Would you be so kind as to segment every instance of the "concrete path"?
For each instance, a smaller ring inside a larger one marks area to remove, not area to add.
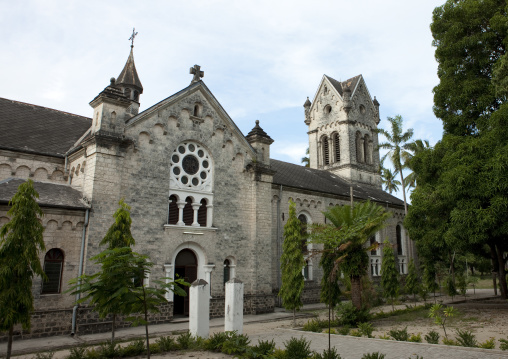
[[[489,350],[417,343],[399,342],[388,340],[361,338],[337,335],[331,335],[331,343],[337,350],[343,359],[360,359],[363,354],[375,352],[386,354],[386,359],[414,358],[418,355],[426,359],[442,358],[457,359],[470,359],[483,358],[488,359],[508,358],[508,352],[497,350]],[[293,337],[304,337],[311,341],[311,349],[321,352],[328,347],[328,335],[324,334],[305,332],[291,329],[292,314],[278,308],[274,313],[244,316],[244,332],[249,336],[252,344],[256,344],[258,340],[274,340],[278,348],[284,348],[284,343]],[[69,336],[64,336],[14,341],[13,346],[13,355],[21,355],[25,358],[33,358],[33,355],[23,355],[23,354],[47,351],[57,351],[83,344],[94,344],[103,342],[111,338],[111,333],[101,333],[73,337]],[[188,330],[188,322],[185,318],[168,324],[151,325],[149,329],[151,336],[160,336]],[[122,328],[116,332],[116,338],[121,340],[144,337],[144,327]],[[202,352],[194,354],[170,354],[153,356],[161,358],[228,358],[219,354]],[[313,316],[312,311],[325,309],[324,305],[320,304],[304,305],[304,312],[296,314],[301,324]],[[224,330],[224,318],[216,318],[210,320],[211,333]],[[492,291],[477,291],[476,298],[492,296]],[[62,350],[55,355],[55,359],[64,358],[68,352]],[[0,356],[5,356],[6,343],[0,343]],[[451,298],[441,297],[442,301],[449,302]],[[387,312],[392,307],[383,309]],[[405,304],[398,307],[404,308]]]

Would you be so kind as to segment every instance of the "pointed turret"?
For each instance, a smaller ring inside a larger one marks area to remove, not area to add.
[[[270,165],[270,146],[274,141],[259,125],[259,120],[255,120],[255,127],[250,131],[246,137],[247,140],[257,152],[257,161],[266,165]]]
[[[116,86],[121,89],[125,96],[132,101],[131,114],[136,115],[139,109],[139,95],[143,93],[143,88],[136,70],[133,54],[133,46],[131,46],[131,50],[125,66],[116,80]]]

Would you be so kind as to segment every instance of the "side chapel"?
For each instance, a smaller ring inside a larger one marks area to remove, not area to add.
[[[287,220],[289,198],[296,202],[299,219],[306,225],[325,222],[323,212],[330,206],[349,204],[351,195],[355,201],[372,200],[393,213],[388,226],[370,240],[381,242],[387,239],[396,244],[400,273],[406,273],[408,259],[416,253],[402,225],[404,210],[402,201],[383,191],[378,170],[379,162],[377,126],[380,122],[378,101],[370,95],[362,75],[340,82],[324,74],[312,102],[308,98],[304,105],[304,122],[308,125],[310,168],[270,158],[270,147],[273,141],[257,122],[245,137],[202,80],[204,73],[197,65],[191,68],[192,80],[187,87],[140,112],[140,103],[143,88],[136,69],[132,47],[124,68],[90,103],[93,110],[90,118],[0,97],[0,226],[8,221],[8,204],[20,184],[27,179],[32,179],[40,197],[38,201],[45,214],[42,219],[46,249],[40,258],[49,281],[36,280],[33,288],[36,312],[33,317],[31,333],[22,333],[24,338],[108,330],[111,325],[85,306],[75,307],[75,297],[65,293],[69,280],[83,273],[91,274],[98,268],[89,260],[103,249],[98,245],[113,221],[112,216],[122,198],[132,207],[132,233],[136,241],[135,251],[148,255],[155,264],[146,284],[153,278],[181,276],[191,282],[198,278],[210,282],[211,316],[224,316],[224,283],[235,276],[245,283],[245,314],[269,313],[279,304],[277,294],[281,281],[279,259],[282,251],[283,227]],[[311,244],[301,243],[306,257],[304,302],[319,302],[319,285],[322,274],[316,258],[308,255]],[[188,297],[175,297],[168,291],[166,307],[153,320],[163,322],[189,312]],[[380,250],[369,253],[371,263],[370,276],[380,276],[381,255]]]

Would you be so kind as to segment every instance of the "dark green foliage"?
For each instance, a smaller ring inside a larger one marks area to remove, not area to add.
[[[429,333],[424,336],[425,340],[430,344],[439,344],[439,340],[440,336],[438,332],[434,331],[430,331]]]
[[[55,353],[52,351],[49,352],[37,353],[34,358],[35,359],[52,359]]]
[[[245,353],[250,342],[247,335],[241,334],[236,333],[238,332],[228,332],[228,338],[222,345],[221,351],[226,354],[233,355],[239,355]]]
[[[508,350],[508,340],[506,339],[499,339],[499,340],[501,344],[500,345],[500,349],[503,350]]]
[[[36,201],[39,196],[33,187],[33,182],[29,180],[19,186],[17,191],[9,203],[10,208],[6,215],[11,219],[0,228],[0,331],[8,331],[8,342],[6,356],[9,359],[11,354],[13,329],[16,324],[21,324],[24,330],[30,329],[30,317],[34,309],[33,304],[32,281],[35,275],[46,279],[38,254],[45,251],[43,236],[44,229],[40,221],[43,213]]]
[[[339,304],[337,311],[337,316],[338,314],[340,324],[344,326],[355,326],[360,323],[368,322],[371,318],[371,314],[367,308],[358,309],[349,301],[343,302]]]
[[[108,230],[105,236],[100,243],[100,245],[107,245],[109,249],[124,247],[130,247],[134,245],[135,241],[131,233],[131,228],[132,220],[130,216],[130,211],[131,207],[126,204],[122,198],[119,203],[119,207],[113,215],[115,222]]]
[[[439,287],[436,281],[436,273],[435,268],[432,264],[426,263],[424,267],[423,276],[423,287],[430,293],[435,293],[439,288]]]
[[[408,270],[408,274],[406,278],[405,290],[407,294],[412,294],[414,297],[414,301],[416,301],[416,294],[418,294],[420,290],[420,283],[414,262],[414,261],[411,257],[409,264]]]
[[[359,323],[358,325],[358,328],[361,334],[368,337],[368,338],[372,338],[372,334],[374,330],[374,328],[372,324],[367,322],[363,323]]]
[[[317,332],[321,332],[321,326],[320,322],[316,319],[311,319],[306,323],[304,324],[303,329],[305,331]]]
[[[284,342],[286,354],[286,358],[291,359],[306,359],[312,355],[310,348],[310,342],[303,337],[300,338],[300,339],[293,337],[289,340]]]
[[[301,247],[302,233],[301,224],[296,215],[295,203],[290,200],[288,220],[284,227],[284,234],[283,251],[281,258],[282,285],[278,294],[281,298],[283,307],[288,310],[292,310],[294,314],[298,310],[303,306],[301,299],[301,295],[304,285],[304,278],[302,274],[302,269],[305,263]],[[295,314],[292,321],[295,322]]]
[[[194,340],[190,332],[184,332],[186,333],[181,333],[181,334],[177,336],[176,340],[178,344],[180,349],[189,349],[192,345],[194,341]]]
[[[381,354],[378,352],[373,352],[375,353],[365,354],[360,358],[363,359],[383,359],[385,358],[385,354]]]
[[[336,265],[336,261],[340,258],[340,254],[337,253],[336,248],[327,243],[324,248],[319,264],[323,270],[323,275],[321,279],[321,284],[320,299],[322,303],[325,303],[333,308],[340,302],[340,297],[341,293],[339,281],[339,274]]]
[[[456,335],[456,340],[461,346],[468,347],[478,347],[478,343],[474,334],[470,331],[466,330],[462,330],[458,328],[456,331],[457,337]]]
[[[453,298],[456,294],[457,296],[457,290],[452,276],[450,274],[446,279],[447,296],[448,295],[452,297]]]
[[[123,348],[123,356],[128,357],[133,356],[137,356],[145,353],[146,350],[145,341],[141,339],[139,339],[129,343],[127,346]]]
[[[401,182],[396,179],[397,174],[398,176],[398,172],[396,169],[393,173],[390,169],[385,168],[381,168],[381,177],[382,185],[384,186],[384,190],[390,193],[399,191],[399,186],[401,186]]]
[[[165,352],[166,351],[171,351],[176,349],[177,347],[177,345],[174,339],[174,338],[167,336],[166,337],[162,336],[157,339],[156,342],[159,346],[161,350],[161,351]]]
[[[351,329],[350,326],[346,325],[338,329],[338,333],[341,335],[349,335]]]
[[[390,336],[397,341],[408,341],[409,337],[409,333],[407,331],[407,327],[404,327],[406,328],[400,330],[394,329],[390,330],[389,333]]]
[[[265,341],[259,340],[257,345],[255,346],[248,347],[243,357],[248,359],[263,358],[272,358],[275,351],[275,345],[274,341]]]
[[[397,268],[395,261],[395,256],[391,244],[386,240],[383,246],[383,251],[381,271],[381,286],[383,289],[383,296],[386,298],[390,298],[392,302],[392,310],[394,310],[394,302],[398,296],[400,286],[399,285],[399,276]]]
[[[463,274],[458,274],[456,278],[457,280],[457,286],[459,293],[465,297],[466,297],[466,295],[468,284],[466,278]]]
[[[119,345],[115,342],[105,342],[107,343],[103,343],[100,345],[98,350],[100,351],[102,357],[110,359],[119,357],[121,353],[121,349]]]
[[[316,352],[314,354],[312,357],[312,359],[341,359],[341,357],[337,352],[335,348],[336,347],[333,347],[329,349],[331,350],[325,349],[322,354],[320,354]]]
[[[69,356],[66,357],[66,359],[84,359],[88,356],[86,356],[87,352],[87,349],[85,345],[81,345],[81,346],[74,347],[70,349],[70,353]]]

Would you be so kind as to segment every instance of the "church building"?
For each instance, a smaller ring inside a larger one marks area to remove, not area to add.
[[[406,273],[408,259],[415,255],[415,250],[402,225],[404,214],[404,202],[382,190],[378,168],[380,164],[378,147],[379,102],[370,95],[362,74],[340,82],[324,74],[312,100],[305,101],[301,119],[308,127],[310,168],[270,158],[270,148],[273,140],[258,121],[247,135],[243,134],[203,81],[204,72],[196,65],[190,69],[192,80],[188,86],[141,111],[143,87],[137,72],[132,47],[125,68],[90,103],[90,118],[0,97],[0,226],[8,222],[8,203],[22,182],[31,178],[40,196],[38,201],[44,213],[42,220],[46,250],[40,257],[49,280],[36,279],[33,287],[35,310],[30,333],[16,332],[25,338],[76,333],[81,334],[109,330],[111,322],[99,318],[89,307],[75,305],[75,297],[65,292],[69,281],[83,273],[92,274],[98,269],[90,259],[103,250],[99,244],[113,222],[113,215],[121,199],[131,206],[132,234],[136,241],[135,251],[149,256],[155,264],[145,283],[157,278],[181,276],[188,280],[203,279],[210,284],[210,316],[223,316],[225,281],[236,277],[245,284],[244,313],[251,314],[272,312],[279,303],[277,296],[281,283],[280,262],[284,226],[288,218],[289,200],[295,201],[299,219],[306,225],[326,222],[323,213],[331,206],[349,204],[351,200],[376,202],[392,213],[388,226],[370,240],[382,243],[386,238],[395,244],[400,273]],[[319,284],[322,276],[317,257],[310,256],[312,244],[302,243],[307,265],[302,269],[305,279],[304,302],[319,302]],[[152,320],[159,323],[171,321],[174,316],[186,316],[189,311],[188,297],[179,297],[167,292],[168,303]],[[370,251],[370,276],[380,276],[381,250]]]

